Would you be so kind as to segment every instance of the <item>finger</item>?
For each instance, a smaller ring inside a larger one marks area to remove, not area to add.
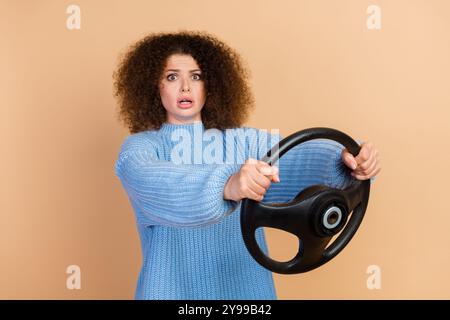
[[[247,180],[247,184],[249,189],[254,192],[260,195],[261,195],[265,194],[266,190],[266,188],[265,188],[257,182],[257,178],[255,178],[258,174],[259,173],[250,171],[250,175]],[[269,180],[266,178],[267,177],[261,176],[259,177],[262,178]],[[270,185],[270,181],[269,181],[269,185]]]
[[[280,182],[279,175],[279,170],[277,166],[272,166],[265,162],[261,161],[260,160],[256,167],[260,173],[261,174],[266,176],[270,179],[275,182]]]
[[[256,164],[256,168],[260,171],[271,170],[271,166],[267,163],[263,161],[259,160]]]
[[[353,170],[357,167],[357,163],[353,155],[346,149],[345,148],[342,152],[342,159],[345,165]]]
[[[272,177],[272,181],[279,183],[280,181],[279,170],[277,166],[277,174],[273,175]]]
[[[375,170],[370,174],[366,175],[362,174],[357,174],[353,172],[350,174],[353,176],[357,179],[360,180],[366,180],[371,178],[375,176],[381,171],[381,167],[377,166]]]
[[[357,179],[360,180],[365,180],[369,179],[369,177],[365,175],[357,174],[356,174],[352,172],[351,175]]]
[[[374,155],[370,157],[370,159],[359,165],[357,167],[354,171],[358,174],[364,175],[368,175],[371,171],[372,172],[375,167],[377,163],[377,157]]]
[[[365,169],[367,170],[355,170],[352,172],[354,175],[365,176],[369,176],[375,169],[377,165],[378,164],[374,161],[371,166],[372,167]]]
[[[250,176],[253,182],[254,182],[258,185],[266,190],[269,188],[271,183],[270,178],[262,174],[255,168],[255,170],[251,170],[250,172]]]
[[[372,152],[373,146],[371,142],[366,142],[362,144],[360,151],[356,157],[355,158],[356,161],[358,165],[362,164],[370,158]]]
[[[245,193],[245,197],[256,201],[261,201],[263,199],[264,195],[253,191],[253,190],[249,188]]]
[[[274,182],[280,182],[279,173],[278,168],[274,167],[270,168],[262,168],[259,172],[260,175],[264,175],[265,176],[269,179]]]

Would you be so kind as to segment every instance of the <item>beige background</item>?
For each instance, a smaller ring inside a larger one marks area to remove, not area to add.
[[[247,125],[268,129],[279,128],[283,136],[307,127],[327,126],[343,130],[357,139],[373,141],[380,151],[383,169],[372,189],[369,207],[363,225],[349,246],[336,258],[321,268],[305,274],[275,277],[279,299],[342,298],[347,299],[450,298],[449,264],[450,220],[448,203],[450,116],[450,2],[444,0],[348,1],[255,0],[251,1],[3,1],[0,5],[1,180],[0,185],[0,299],[79,299],[132,299],[141,260],[139,243],[132,210],[113,168],[120,145],[128,133],[116,119],[117,104],[112,95],[112,74],[121,52],[150,31],[204,30],[213,33],[241,53],[252,72],[252,83],[258,106]],[[66,290],[66,267],[72,264],[81,266],[82,290]],[[366,8],[372,4],[380,5],[382,12],[382,30],[368,30]],[[74,2],[81,7],[81,30],[68,31],[66,8]],[[368,265],[378,265],[381,269],[381,290],[369,290],[366,285]],[[289,248],[284,237],[269,232],[269,244],[275,256],[283,257]]]

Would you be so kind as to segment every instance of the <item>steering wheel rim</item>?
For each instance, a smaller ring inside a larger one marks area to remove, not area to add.
[[[262,203],[247,198],[242,200],[241,209],[241,229],[244,242],[249,252],[258,263],[270,271],[282,274],[293,274],[307,272],[319,267],[333,258],[342,251],[354,236],[362,221],[368,204],[370,189],[370,180],[363,181],[354,179],[350,185],[344,189],[338,189],[323,185],[316,185],[310,186],[301,191],[293,200],[285,203]],[[318,139],[329,139],[338,142],[346,148],[354,157],[360,152],[360,146],[348,135],[335,129],[323,127],[317,127],[299,131],[283,139],[269,151],[262,160],[271,165],[292,148],[307,141]],[[255,233],[259,227],[270,227],[288,232],[296,236],[299,240],[299,249],[296,255],[289,261],[281,262],[266,256],[257,243]],[[342,231],[332,244],[327,247],[332,237]]]

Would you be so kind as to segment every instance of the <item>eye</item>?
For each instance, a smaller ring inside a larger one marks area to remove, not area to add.
[[[169,74],[167,77],[167,80],[171,81],[176,80],[177,75],[174,73],[173,74]]]
[[[201,75],[197,73],[196,73],[192,75],[192,79],[195,80],[201,80]]]

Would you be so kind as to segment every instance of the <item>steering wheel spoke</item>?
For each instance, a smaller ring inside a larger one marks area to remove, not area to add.
[[[246,215],[242,221],[245,225],[255,229],[259,227],[267,227],[279,229],[289,232],[298,236],[308,222],[308,213],[310,209],[310,204],[305,201],[294,206],[288,204],[278,203],[264,203],[252,201],[246,201],[243,205],[244,211],[251,211],[252,215]]]
[[[351,183],[351,185],[342,191],[342,193],[346,199],[349,212],[353,211],[361,202],[363,194],[363,188],[361,188],[361,186],[362,182],[358,180]]]

